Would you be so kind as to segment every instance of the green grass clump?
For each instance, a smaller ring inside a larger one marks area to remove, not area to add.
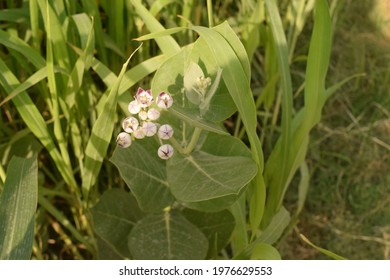
[[[312,180],[306,205],[296,229],[311,238],[314,243],[351,259],[389,259],[390,190],[389,186],[390,176],[390,139],[389,135],[390,113],[390,83],[389,79],[390,41],[382,31],[383,25],[378,29],[377,22],[373,22],[373,16],[376,19],[382,15],[375,14],[375,3],[371,1],[344,1],[339,13],[334,40],[334,45],[328,80],[335,81],[340,77],[362,72],[364,75],[347,84],[325,107],[322,121],[315,131],[309,151],[309,165],[312,171]],[[303,244],[296,235],[292,235],[283,250],[287,258],[296,258],[315,259],[324,258],[321,254]],[[370,19],[367,11],[373,11]],[[382,4],[387,1],[375,1]],[[381,12],[387,13],[388,9]]]

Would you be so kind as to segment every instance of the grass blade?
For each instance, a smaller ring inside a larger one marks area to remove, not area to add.
[[[305,157],[308,144],[308,137],[311,129],[320,119],[322,107],[327,96],[325,89],[325,79],[330,57],[331,41],[331,22],[326,0],[317,0],[315,8],[314,27],[310,45],[306,72],[305,95],[305,107],[298,112],[292,122],[292,126],[293,136],[288,144],[290,147],[290,154],[285,175],[282,182],[279,170],[280,160],[285,158],[283,151],[283,141],[282,136],[278,141],[267,162],[265,172],[265,177],[270,188],[270,198],[266,208],[267,209],[266,220],[264,220],[263,227],[267,224],[281,205],[283,200],[284,195],[291,180],[296,171],[302,163]]]
[[[6,32],[0,29],[0,44],[1,44],[16,51],[20,53],[37,68],[39,69],[45,66],[46,64],[45,60],[43,58],[38,51],[30,47],[29,45],[19,38],[9,34]]]
[[[143,20],[146,25],[151,33],[162,31],[166,30],[149,11],[142,4],[140,0],[129,0],[136,10],[136,11]],[[154,39],[163,53],[169,56],[174,54],[180,51],[180,47],[176,41],[170,36],[166,36],[159,38]]]
[[[47,67],[43,67],[32,75],[16,88],[5,98],[4,98],[2,102],[0,102],[0,107],[9,101],[20,93],[26,90],[35,85],[47,77]],[[60,71],[58,68],[53,70],[56,73]]]
[[[55,144],[43,118],[38,109],[25,91],[23,91],[14,97],[12,100],[26,125],[28,126],[31,131],[41,142],[48,151],[51,157],[55,163],[66,183],[74,189],[76,188],[77,184],[74,179],[72,171],[64,162]],[[8,94],[14,91],[20,84],[19,82],[4,62],[0,59],[0,83]]]
[[[315,245],[302,234],[300,234],[301,239],[306,243],[319,251],[324,254],[336,260],[345,260],[347,259],[343,257],[326,249],[320,247]]]
[[[128,64],[134,53],[142,46],[139,46],[130,56],[123,66],[121,71],[107,96],[104,106],[104,109],[98,117],[92,129],[92,132],[85,151],[86,158],[84,164],[84,168],[82,172],[82,190],[85,202],[88,203],[89,190],[95,183],[104,159],[107,150],[112,137],[112,133],[114,129],[115,121],[115,115],[117,102],[117,98],[119,87],[125,73]]]
[[[36,157],[24,159],[26,158],[13,157],[10,162],[4,187],[0,200],[0,244],[2,245],[0,251],[0,259],[20,260],[23,259],[27,260],[31,258],[34,230],[35,213],[37,205],[38,195],[38,167]]]
[[[281,132],[280,141],[281,145],[277,176],[272,177],[270,183],[268,178],[266,176],[266,182],[268,189],[268,193],[266,211],[264,218],[264,223],[267,224],[277,210],[279,201],[283,191],[284,183],[288,175],[288,165],[290,154],[290,147],[292,131],[291,123],[292,115],[292,87],[291,76],[289,68],[288,53],[288,49],[283,27],[276,1],[272,0],[266,0],[265,3],[268,14],[277,57],[280,76],[282,95],[282,109]]]

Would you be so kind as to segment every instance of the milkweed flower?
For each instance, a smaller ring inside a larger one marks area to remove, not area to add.
[[[145,136],[150,137],[156,134],[157,130],[157,127],[155,123],[151,122],[144,122],[142,126],[143,131],[144,129],[145,135]]]
[[[161,146],[160,146],[158,150],[158,156],[162,159],[168,159],[172,157],[174,153],[174,151],[173,147],[169,144],[165,144]]]
[[[153,121],[156,120],[158,120],[160,116],[160,112],[156,109],[154,108],[152,108],[148,110],[147,114],[147,118]]]
[[[126,148],[130,146],[132,142],[131,136],[127,133],[125,132],[121,132],[117,137],[116,141],[119,147]]]
[[[138,128],[139,124],[138,120],[134,117],[128,117],[123,120],[122,125],[123,130],[128,133],[132,133],[133,132]]]
[[[138,105],[142,108],[146,108],[150,106],[152,104],[153,98],[150,90],[145,90],[141,88],[138,88],[137,92],[135,97],[138,102]]]
[[[135,101],[131,101],[128,106],[128,111],[132,114],[138,114],[140,112],[141,108],[141,106],[139,105],[137,100],[133,100]]]
[[[167,140],[171,138],[173,135],[173,129],[170,125],[166,124],[165,124],[161,126],[160,127],[158,131],[158,137],[163,140]]]
[[[168,93],[164,92],[161,92],[158,96],[156,102],[158,107],[163,109],[167,109],[170,108],[173,104],[173,100],[172,96]]]
[[[173,128],[168,124],[161,125],[156,122],[160,117],[160,111],[170,108],[173,104],[173,97],[167,92],[162,92],[158,94],[155,103],[157,108],[154,107],[150,108],[153,104],[154,99],[150,90],[145,90],[140,87],[135,95],[133,100],[128,104],[128,110],[131,115],[122,121],[122,127],[124,131],[119,134],[116,141],[119,147],[127,149],[135,139],[142,139],[146,137],[151,137],[157,134],[159,140],[161,145],[157,152],[158,156],[162,159],[170,159],[175,151],[171,145],[162,143],[163,140],[169,140],[173,135]]]

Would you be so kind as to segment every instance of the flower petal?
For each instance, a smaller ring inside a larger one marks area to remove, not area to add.
[[[160,146],[158,150],[158,156],[162,159],[166,160],[172,157],[174,153],[174,150],[172,146],[168,144],[163,144],[165,145]]]

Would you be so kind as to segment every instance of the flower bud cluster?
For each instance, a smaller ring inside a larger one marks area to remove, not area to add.
[[[168,124],[161,125],[155,121],[159,120],[161,110],[167,109],[173,105],[173,97],[168,92],[161,92],[157,97],[155,102],[158,108],[151,107],[154,100],[150,90],[145,90],[139,87],[135,96],[134,95],[134,100],[129,103],[128,110],[131,115],[122,121],[122,127],[124,131],[118,135],[116,141],[118,145],[123,148],[128,148],[135,139],[142,139],[146,137],[151,137],[157,134],[157,135],[160,140],[167,140],[171,138],[173,134],[173,128]],[[174,153],[173,147],[169,144],[162,144],[157,152],[160,158],[165,159],[169,159]]]

